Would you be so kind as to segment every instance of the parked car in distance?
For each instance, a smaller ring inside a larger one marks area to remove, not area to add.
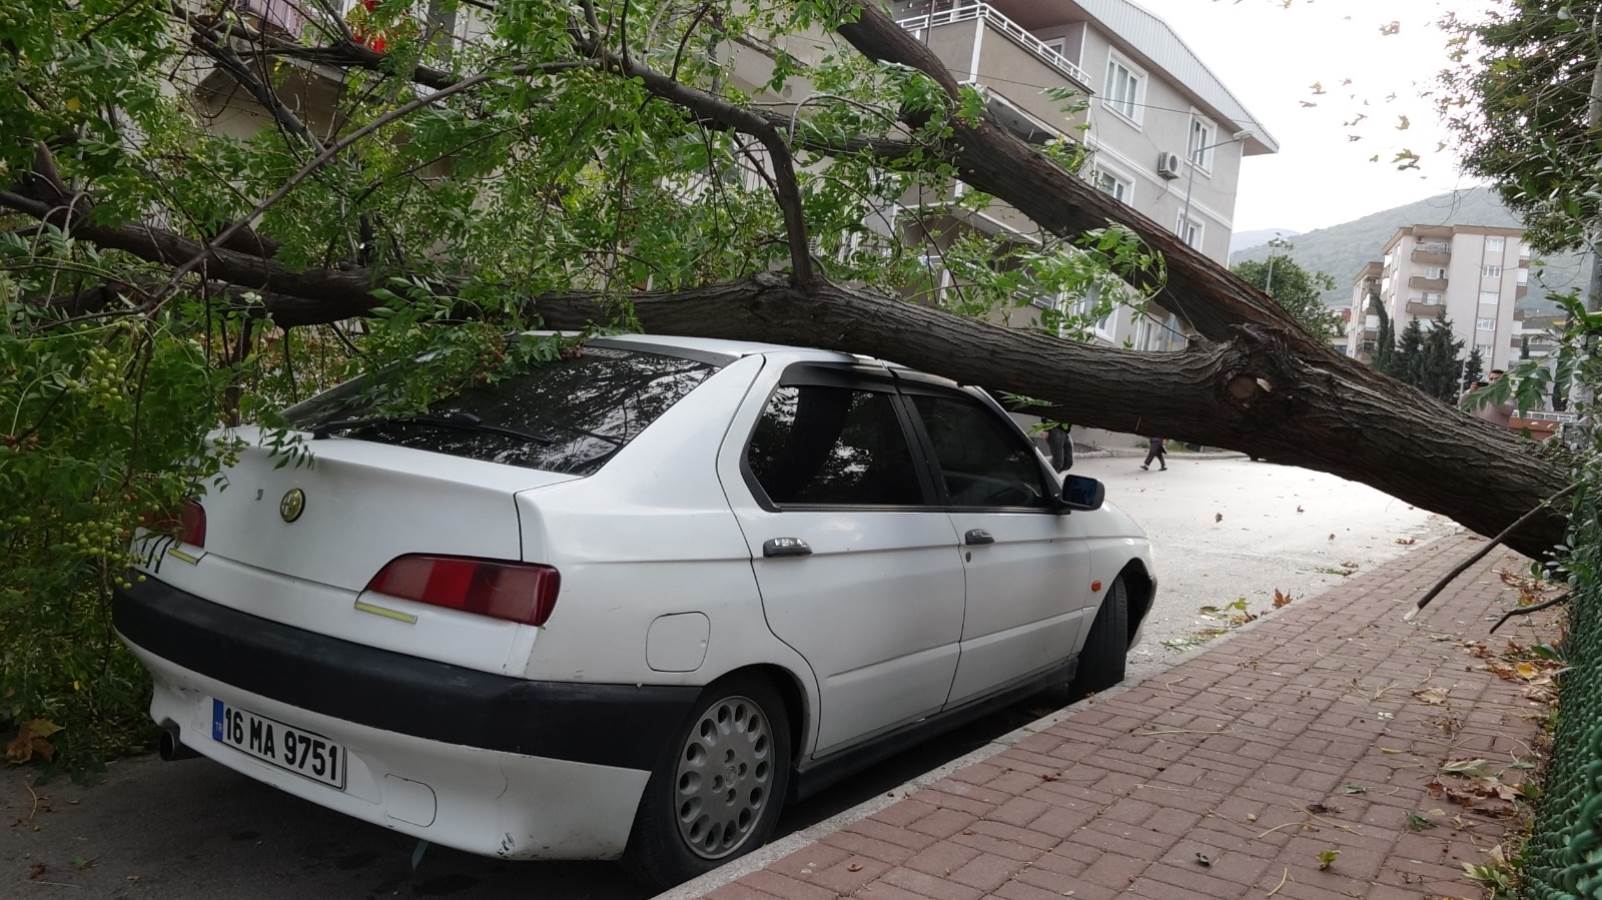
[[[188,508],[180,536],[145,536],[140,580],[115,596],[117,630],[154,677],[153,718],[166,729],[164,756],[193,752],[325,807],[454,849],[512,859],[622,859],[651,884],[675,884],[761,845],[771,833],[783,804],[948,727],[1055,684],[1086,693],[1117,684],[1156,587],[1148,540],[1091,479],[1054,474],[1022,430],[982,391],[864,357],[800,348],[670,337],[632,336],[587,340],[578,354],[435,403],[423,417],[379,418],[362,378],[287,410],[313,454],[311,466],[283,466],[255,445],[224,471],[228,486]]]

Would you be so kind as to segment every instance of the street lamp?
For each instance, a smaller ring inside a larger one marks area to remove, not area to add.
[[[1179,223],[1180,235],[1183,241],[1188,244],[1184,231],[1189,222],[1189,218],[1195,171],[1199,164],[1199,159],[1206,151],[1240,141],[1252,136],[1253,132],[1247,128],[1235,133],[1230,139],[1191,150],[1188,159],[1189,169],[1184,209]]]
[[[1291,247],[1290,243],[1284,239],[1282,235],[1278,234],[1268,241],[1269,253],[1267,263],[1267,272],[1264,293],[1272,295],[1272,282],[1275,257],[1274,251],[1278,249],[1287,249]]]

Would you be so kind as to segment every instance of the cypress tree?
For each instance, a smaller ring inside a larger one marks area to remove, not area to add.
[[[1382,373],[1393,374],[1391,369],[1395,351],[1395,340],[1394,327],[1385,309],[1379,293],[1375,291],[1369,295],[1369,307],[1379,320],[1379,327],[1374,351],[1371,358],[1372,366]]]
[[[1415,387],[1422,387],[1424,333],[1419,320],[1415,318],[1407,323],[1401,333],[1387,369],[1387,373]]]
[[[1464,342],[1455,339],[1450,322],[1443,313],[1436,321],[1425,340],[1420,360],[1420,378],[1417,385],[1427,393],[1449,403],[1455,402],[1462,371],[1462,364],[1458,357]]]
[[[1483,357],[1479,349],[1475,346],[1464,365],[1461,387],[1463,392],[1471,391],[1484,375],[1484,362]]]

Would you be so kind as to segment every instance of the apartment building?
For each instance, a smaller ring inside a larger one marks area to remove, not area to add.
[[[1487,369],[1504,368],[1519,358],[1521,339],[1515,320],[1516,302],[1528,292],[1529,250],[1520,228],[1467,225],[1418,225],[1400,228],[1383,247],[1383,260],[1367,264],[1353,283],[1352,324],[1346,339],[1349,354],[1369,360],[1380,321],[1370,308],[1370,296],[1376,291],[1398,334],[1416,318],[1427,331],[1444,314],[1464,344],[1463,357],[1478,347]]]
[[[996,0],[990,3],[955,3],[948,0],[903,0],[892,8],[900,24],[933,49],[959,81],[979,87],[994,117],[1028,141],[1065,139],[1083,143],[1093,154],[1084,173],[1096,186],[1179,235],[1188,244],[1222,264],[1227,263],[1242,158],[1278,152],[1277,142],[1165,21],[1127,0]],[[1179,349],[1185,345],[1184,328],[1174,315],[1154,307],[1143,317],[1123,307],[1096,326],[1097,337],[1108,343],[1147,349]],[[1029,225],[1015,212],[998,204],[970,217],[965,226],[1026,237]],[[1083,110],[1053,99],[1048,92],[1066,90],[1091,101]]]

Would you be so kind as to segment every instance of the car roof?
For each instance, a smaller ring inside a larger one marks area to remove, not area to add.
[[[685,336],[652,334],[629,334],[625,335],[608,335],[606,340],[680,349],[739,357],[779,353],[801,355],[822,360],[839,361],[864,361],[866,357],[834,351],[753,341],[726,340]]]

